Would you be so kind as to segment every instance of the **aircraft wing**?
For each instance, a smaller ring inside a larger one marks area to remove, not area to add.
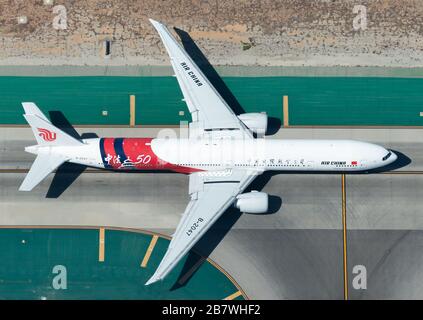
[[[183,48],[164,25],[151,19],[150,21],[158,32],[170,57],[171,63],[173,68],[185,100],[192,117],[192,121],[196,124],[195,128],[202,132],[215,129],[224,130],[232,136],[253,138],[252,134],[239,119],[198,67]]]
[[[237,195],[241,193],[262,171],[258,171],[235,169],[237,170],[229,170],[209,172],[198,172],[190,175],[189,188],[191,199],[179,223],[167,250],[159,266],[151,278],[145,283],[148,285],[164,278],[183,257],[199,240],[213,224],[226,210],[234,201]]]

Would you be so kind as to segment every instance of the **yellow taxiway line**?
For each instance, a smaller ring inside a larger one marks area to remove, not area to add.
[[[130,127],[135,127],[135,118],[136,110],[135,99],[135,95],[130,95],[130,121],[129,123]]]
[[[288,128],[289,126],[289,116],[288,97],[289,96],[285,95],[283,97],[283,126],[284,128]]]
[[[342,174],[342,217],[343,239],[343,264],[344,296],[344,300],[348,300],[348,278],[347,257],[347,231],[346,210],[346,178],[345,174]]]
[[[104,228],[100,228],[99,231],[99,262],[104,262],[105,256],[105,230]]]
[[[153,236],[150,242],[149,247],[148,247],[144,257],[141,263],[141,267],[145,269],[149,260],[153,250],[158,240],[158,235],[153,235]]]
[[[234,293],[223,299],[224,300],[232,300],[242,295],[241,291],[238,291]]]

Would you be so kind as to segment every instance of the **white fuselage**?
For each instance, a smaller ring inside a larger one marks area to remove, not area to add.
[[[68,157],[68,161],[93,167],[114,169],[169,170],[188,173],[196,171],[206,171],[236,168],[250,168],[264,170],[302,171],[366,171],[387,165],[395,161],[397,157],[394,153],[378,145],[351,140],[292,140],[258,139],[234,140],[176,139],[126,138],[120,139],[108,138],[85,139],[83,146],[28,147],[27,151],[34,153],[49,153]],[[113,140],[108,149],[103,147],[106,140]],[[113,143],[120,140],[120,147]]]
[[[152,141],[152,150],[160,158],[171,163],[203,170],[213,170],[225,168],[240,167],[261,168],[265,170],[343,171],[360,170],[368,170],[384,166],[395,161],[397,157],[393,153],[388,159],[382,160],[390,151],[378,145],[363,142],[348,140],[287,140],[261,139],[233,141],[201,141],[156,139]]]

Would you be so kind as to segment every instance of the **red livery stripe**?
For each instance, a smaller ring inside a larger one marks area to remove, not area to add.
[[[125,138],[123,142],[123,150],[126,155],[128,159],[128,168],[143,169],[147,170],[150,169],[158,169],[158,159],[156,155],[152,151],[150,146],[152,138]]]
[[[179,166],[165,161],[156,155],[151,148],[151,143],[154,138],[102,138],[100,144],[100,150],[105,168],[109,168],[125,170],[131,169],[140,170],[169,170],[182,173],[190,173],[203,170],[187,167]],[[125,156],[126,157],[120,157],[119,152]],[[116,150],[117,146],[120,151]]]
[[[114,143],[115,139],[113,138],[104,138],[104,149],[105,159],[103,159],[108,165],[115,169],[117,169],[121,166],[121,162],[116,152],[114,147]]]
[[[151,148],[151,143],[154,138],[125,138],[123,141],[123,151],[128,159],[124,164],[123,169],[153,170],[169,170],[182,173],[189,173],[199,171],[203,171],[198,169],[187,167],[180,166],[167,162],[156,155]]]

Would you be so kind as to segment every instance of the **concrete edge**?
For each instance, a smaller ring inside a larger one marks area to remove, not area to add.
[[[226,66],[218,65],[214,67],[222,77],[388,77],[411,78],[423,78],[423,67],[392,67],[370,66],[261,66]],[[140,65],[126,65],[120,66],[98,65],[89,66],[67,65],[0,65],[0,76],[43,77],[61,77],[84,76],[129,76],[138,77],[143,76],[147,77],[172,76],[174,73],[170,65],[163,66],[149,65],[144,66]]]

